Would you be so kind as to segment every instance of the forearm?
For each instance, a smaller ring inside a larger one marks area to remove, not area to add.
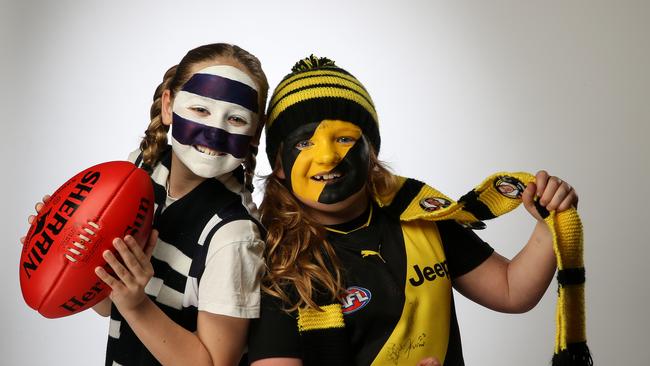
[[[541,216],[535,203],[535,197],[539,197],[538,203],[550,211],[560,212],[577,205],[578,199],[577,195],[571,186],[557,177],[549,176],[547,172],[541,171],[536,174],[536,182],[528,184],[522,195],[522,200],[526,209],[537,221],[536,225],[527,243],[517,255],[510,261],[495,252],[475,269],[455,279],[454,285],[456,289],[469,298],[482,305],[497,311],[518,313],[530,310],[539,302],[551,281],[557,265],[554,251],[552,234]]]
[[[528,242],[516,256],[511,260],[507,267],[508,298],[509,308],[515,312],[524,312],[530,310],[537,304],[544,294],[548,287],[554,275],[556,267],[556,260],[553,249],[553,245],[551,233],[544,222],[538,221],[534,229]]]
[[[554,273],[556,264],[552,246],[552,241],[544,223],[538,223],[533,232],[528,242],[511,261],[495,252],[479,266],[470,272],[454,280],[454,287],[465,296],[480,304],[496,311],[511,313],[518,313],[525,312],[533,308],[539,301],[548,287]]]
[[[212,365],[212,361],[208,351],[197,335],[183,328],[168,317],[168,316],[148,298],[135,309],[121,312],[123,316],[139,339],[161,364],[168,366],[179,365],[190,365],[195,366]]]

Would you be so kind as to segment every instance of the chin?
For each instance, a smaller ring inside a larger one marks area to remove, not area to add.
[[[357,211],[361,214],[366,209],[366,202],[370,199],[364,186],[362,189],[343,200],[335,203],[326,204],[296,196],[306,210],[313,214],[317,219],[325,215],[339,215],[344,222],[355,217]],[[331,224],[330,221],[324,224]],[[351,215],[354,217],[347,217]]]

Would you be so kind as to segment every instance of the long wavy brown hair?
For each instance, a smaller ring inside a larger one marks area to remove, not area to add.
[[[331,244],[325,240],[325,230],[323,225],[315,220],[303,209],[301,204],[285,185],[286,184],[273,173],[266,177],[264,198],[260,206],[261,220],[267,231],[265,257],[267,268],[262,283],[263,291],[283,301],[286,311],[291,312],[303,307],[320,308],[314,299],[315,295],[328,295],[331,301],[335,301],[345,293],[340,263]],[[384,196],[396,191],[398,183],[396,177],[390,171],[386,165],[378,160],[375,153],[371,152],[367,184],[365,188],[370,196],[375,195]]]
[[[150,170],[159,161],[161,152],[165,149],[168,143],[167,134],[170,128],[162,123],[162,95],[165,90],[170,90],[172,99],[192,75],[191,71],[193,66],[202,62],[216,60],[223,58],[235,61],[241,65],[259,87],[259,110],[263,111],[265,107],[269,85],[258,58],[238,46],[224,43],[216,43],[200,46],[189,51],[177,65],[173,66],[167,70],[160,85],[155,90],[150,111],[150,123],[141,142],[140,147],[143,153],[143,164]],[[243,165],[245,170],[245,182],[247,186],[252,187],[252,180],[256,164],[256,156],[260,137],[265,121],[264,115],[260,112],[257,132],[253,139],[248,153]]]

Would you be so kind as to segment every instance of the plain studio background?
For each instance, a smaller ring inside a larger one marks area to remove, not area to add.
[[[381,155],[399,174],[420,178],[453,197],[460,197],[492,172],[546,169],[573,184],[578,190],[586,240],[588,342],[597,365],[646,365],[650,362],[648,302],[650,286],[644,269],[650,253],[647,245],[649,164],[650,80],[650,3],[642,1],[557,1],[538,3],[516,1],[472,2],[405,1],[382,4],[376,1],[173,2],[37,1],[4,1],[0,12],[2,141],[1,236],[5,250],[1,267],[2,365],[103,365],[108,322],[91,311],[55,320],[47,320],[25,305],[19,288],[18,267],[21,247],[18,240],[29,229],[26,220],[35,202],[80,170],[100,162],[123,159],[136,148],[147,124],[151,97],[164,72],[194,46],[221,41],[238,44],[259,57],[273,87],[297,60],[312,53],[332,58],[363,81],[377,104],[383,141]],[[556,285],[555,280],[537,308],[523,315],[498,314],[455,295],[467,365],[548,365],[554,348]],[[534,222],[523,209],[490,224],[480,235],[505,256],[512,257],[526,241]],[[258,172],[270,172],[262,144]]]

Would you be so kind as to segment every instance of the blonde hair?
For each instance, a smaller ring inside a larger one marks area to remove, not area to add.
[[[180,89],[189,79],[192,75],[192,67],[199,63],[226,57],[241,64],[259,87],[259,110],[263,111],[265,106],[269,87],[266,76],[262,69],[259,59],[245,50],[235,45],[223,43],[216,43],[197,47],[189,51],[183,58],[178,65],[174,66],[167,70],[160,85],[155,90],[150,111],[150,123],[140,144],[140,148],[143,153],[143,164],[150,171],[159,160],[161,152],[165,149],[168,143],[167,134],[170,128],[162,123],[162,96],[165,90],[170,90],[172,99]],[[256,134],[253,139],[248,153],[243,163],[245,171],[245,182],[248,187],[252,187],[252,181],[256,164],[256,156],[258,149],[259,140],[265,121],[264,114],[260,113]]]
[[[341,297],[345,292],[341,271],[341,265],[331,244],[326,241],[324,226],[312,218],[302,207],[297,199],[274,173],[266,177],[264,198],[260,207],[262,224],[267,228],[265,256],[267,268],[262,283],[263,291],[283,301],[286,311],[291,312],[303,307],[319,308],[313,296],[325,294],[333,301]],[[395,191],[398,186],[397,180],[385,164],[379,161],[373,151],[370,155],[370,166],[366,188],[369,195],[378,195],[383,196]]]

